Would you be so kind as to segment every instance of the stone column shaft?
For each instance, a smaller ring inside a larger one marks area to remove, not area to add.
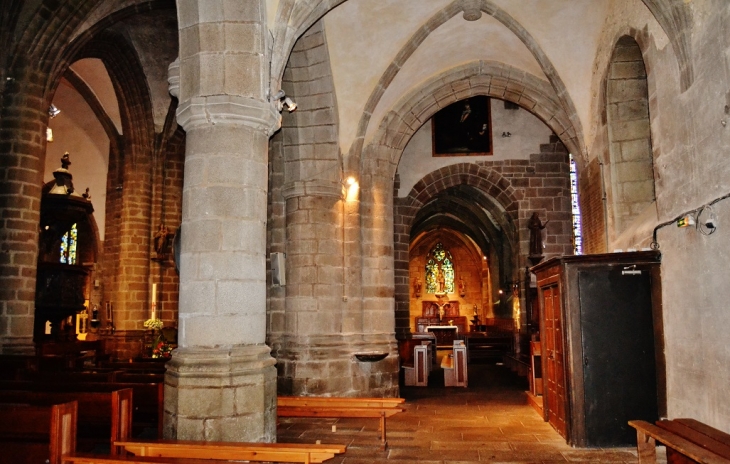
[[[180,271],[179,348],[168,365],[165,396],[165,436],[181,439],[236,441],[276,441],[276,379],[275,362],[265,344],[266,282],[265,264],[268,139],[280,116],[266,99],[265,13],[263,0],[178,0],[180,38],[179,81],[175,64],[171,67],[171,91],[179,91],[178,122],[187,132],[183,195],[182,238]]]

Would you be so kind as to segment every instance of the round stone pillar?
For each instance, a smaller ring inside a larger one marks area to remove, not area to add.
[[[190,0],[178,3],[180,38],[179,72],[174,64],[171,68],[171,93],[179,93],[178,123],[187,131],[183,195],[182,238],[180,269],[179,345],[167,367],[165,397],[165,437],[179,439],[217,441],[276,441],[276,372],[269,348],[265,345],[266,279],[265,263],[268,139],[280,116],[266,98],[265,13],[262,0]]]

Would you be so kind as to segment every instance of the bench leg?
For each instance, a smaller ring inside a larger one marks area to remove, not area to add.
[[[641,464],[656,464],[656,444],[655,439],[651,437],[639,430],[637,430],[637,441],[638,463]]]
[[[381,436],[381,447],[384,451],[385,450],[387,446],[386,433],[386,420],[385,413],[381,412],[380,422]]]

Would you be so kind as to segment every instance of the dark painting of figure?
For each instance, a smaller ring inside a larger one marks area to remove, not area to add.
[[[490,99],[485,96],[476,96],[451,104],[434,115],[433,120],[433,134],[434,156],[491,155]]]

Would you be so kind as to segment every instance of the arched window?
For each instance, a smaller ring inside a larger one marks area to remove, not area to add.
[[[60,256],[60,263],[74,265],[76,264],[77,258],[76,252],[77,250],[77,225],[75,222],[68,231],[61,237]]]
[[[425,271],[426,293],[436,294],[437,293],[454,293],[454,270],[452,258],[450,252],[444,249],[442,243],[438,243],[431,251],[427,257]]]

